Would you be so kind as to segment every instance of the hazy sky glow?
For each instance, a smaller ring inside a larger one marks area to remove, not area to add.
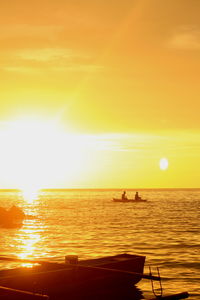
[[[195,0],[162,1],[158,0],[132,0],[116,1],[78,0],[74,1],[54,0],[32,1],[12,0],[12,4],[8,1],[0,1],[0,76],[1,84],[0,135],[1,139],[0,160],[0,188],[21,186],[90,188],[95,187],[137,188],[166,187],[199,187],[200,143],[199,97],[200,93],[199,75],[200,71],[200,21],[199,16],[200,2]],[[166,170],[159,170],[159,160],[164,157],[168,158],[169,166]],[[32,124],[30,129],[30,120],[34,120]],[[22,124],[21,130],[17,124]]]

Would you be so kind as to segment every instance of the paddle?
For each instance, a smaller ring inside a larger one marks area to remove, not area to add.
[[[75,264],[70,264],[67,266],[69,266],[86,269],[90,269],[99,270],[116,273],[120,273],[126,275],[131,275],[145,279],[147,279],[159,281],[161,280],[160,277],[135,272],[123,270],[121,270],[110,268],[94,266],[85,265]],[[66,264],[56,263],[46,261],[36,260],[26,259],[22,259],[13,257],[0,256],[0,260],[4,260],[16,262],[26,263],[45,264],[57,264],[59,267],[59,265],[66,266]]]

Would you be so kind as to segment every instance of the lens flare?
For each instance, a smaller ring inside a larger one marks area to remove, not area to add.
[[[168,164],[169,166],[168,159],[166,158],[161,158],[159,163],[160,167],[161,170],[165,170],[168,169]]]

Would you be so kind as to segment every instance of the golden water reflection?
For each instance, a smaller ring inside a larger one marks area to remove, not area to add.
[[[44,233],[45,229],[44,220],[40,217],[39,200],[39,192],[37,191],[32,192],[28,191],[23,191],[22,195],[24,200],[24,205],[23,209],[26,216],[24,220],[23,225],[20,229],[17,236],[15,240],[15,245],[17,245],[16,254],[17,258],[24,260],[30,259],[31,260],[37,260],[45,255],[46,255],[44,239],[46,238]],[[20,265],[22,266],[31,267],[34,265],[32,262],[28,263],[23,261]]]
[[[19,247],[21,251],[22,252],[18,254],[18,257],[21,259],[33,258],[34,256],[35,250],[37,246],[37,244],[40,240],[40,234],[35,234],[26,232],[27,235],[25,237],[25,235],[20,239],[21,245]]]
[[[39,243],[40,245],[41,239],[41,232],[40,234],[41,228],[37,228],[36,220],[26,220],[24,225],[20,230],[18,235],[16,239],[17,248],[17,252],[16,254],[18,258],[23,260],[28,259],[33,260],[37,258],[38,256],[38,248],[40,248]],[[31,263],[26,263],[22,262],[22,266],[31,267],[34,265]]]
[[[24,188],[26,189],[22,189],[21,191],[23,199],[28,203],[31,204],[39,199],[39,196],[40,190],[36,188]]]

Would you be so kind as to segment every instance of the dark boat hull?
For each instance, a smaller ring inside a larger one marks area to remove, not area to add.
[[[116,202],[120,202],[125,203],[130,202],[134,203],[141,202],[147,202],[147,200],[145,199],[137,199],[139,200],[131,199],[121,199],[113,198],[113,201]]]
[[[123,254],[114,256],[96,259],[81,261],[74,265],[68,264],[49,263],[34,267],[32,269],[24,268],[19,268],[11,270],[6,270],[0,271],[0,285],[12,288],[31,292],[42,293],[49,295],[51,299],[58,299],[58,297],[65,295],[73,295],[78,293],[82,295],[90,292],[94,294],[99,290],[111,289],[115,289],[117,286],[130,287],[137,283],[141,280],[141,276],[132,274],[127,272],[135,272],[142,275],[144,266],[145,258],[144,256]]]

